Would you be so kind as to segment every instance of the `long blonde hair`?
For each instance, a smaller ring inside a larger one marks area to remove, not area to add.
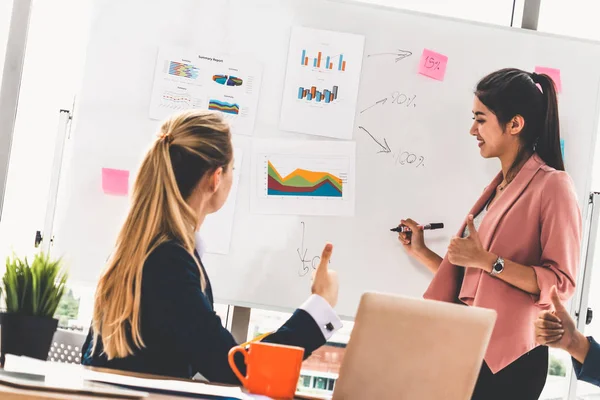
[[[95,299],[93,318],[94,351],[100,334],[107,359],[126,357],[134,353],[134,349],[145,347],[140,328],[140,309],[143,266],[148,256],[161,244],[168,241],[175,241],[193,255],[195,244],[195,228],[199,220],[194,210],[185,202],[204,175],[221,167],[228,168],[233,156],[229,126],[217,114],[198,111],[190,111],[173,116],[162,125],[159,137],[145,156],[140,168],[134,185],[130,210],[117,238],[115,249],[98,283]],[[201,284],[204,288],[205,277],[201,274]]]

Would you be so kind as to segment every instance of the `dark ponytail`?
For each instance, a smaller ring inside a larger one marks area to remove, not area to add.
[[[475,94],[483,104],[495,114],[499,123],[503,128],[517,115],[522,116],[525,122],[519,137],[521,145],[516,158],[507,175],[509,181],[513,179],[517,172],[515,168],[530,154],[537,153],[546,164],[558,170],[565,170],[560,145],[560,134],[557,95],[554,83],[550,77],[544,74],[529,73],[515,68],[507,68],[489,74],[478,83]]]
[[[565,170],[560,143],[560,132],[557,95],[555,83],[548,75],[532,73],[532,80],[541,86],[542,91],[545,102],[545,116],[543,128],[540,133],[535,150],[546,164],[558,170],[564,171]]]

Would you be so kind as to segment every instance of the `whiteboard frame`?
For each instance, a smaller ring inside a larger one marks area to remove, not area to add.
[[[584,332],[586,327],[587,311],[592,280],[592,270],[594,263],[596,254],[595,249],[598,238],[598,231],[600,216],[600,193],[596,192],[592,192],[589,196],[587,211],[589,216],[585,221],[582,244],[581,258],[582,262],[582,268],[578,276],[576,292],[571,303],[570,313],[576,322],[576,327],[579,331]],[[578,380],[573,369],[569,366],[570,372],[568,382],[568,392],[567,399],[575,399],[576,397]]]

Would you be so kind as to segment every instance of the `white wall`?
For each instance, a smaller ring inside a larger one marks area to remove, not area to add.
[[[370,3],[439,15],[493,24],[509,26],[511,20],[513,0],[406,0],[358,0],[365,3]]]
[[[597,0],[543,0],[541,3],[538,30],[564,35],[596,40],[600,40],[600,29],[598,25],[598,15],[600,15],[600,2]]]

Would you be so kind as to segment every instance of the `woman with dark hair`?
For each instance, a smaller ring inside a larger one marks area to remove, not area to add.
[[[410,219],[401,222],[412,230],[412,235],[400,234],[399,238],[408,253],[436,274],[425,294],[425,298],[494,309],[497,313],[497,320],[472,399],[537,399],[545,385],[548,363],[548,347],[538,346],[532,327],[540,310],[548,309],[552,303],[550,296],[553,285],[564,302],[574,293],[581,238],[581,217],[573,184],[564,167],[560,146],[558,107],[555,86],[550,77],[515,69],[504,69],[492,73],[481,80],[476,87],[473,109],[474,120],[470,133],[477,140],[482,158],[499,158],[502,170],[484,191],[450,245],[444,259],[425,246],[422,230]]]

